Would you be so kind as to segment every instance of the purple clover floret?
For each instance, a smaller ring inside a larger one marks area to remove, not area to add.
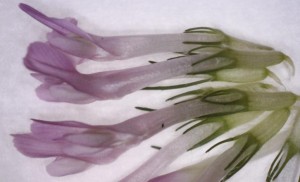
[[[76,59],[60,51],[45,43],[35,42],[30,45],[26,56],[24,59],[24,63],[27,68],[35,72],[37,72],[32,75],[44,84],[37,88],[37,95],[42,99],[49,101],[58,102],[83,103],[89,103],[98,100],[116,99],[160,81],[177,76],[195,72],[204,72],[210,70],[219,69],[228,65],[232,64],[233,60],[222,57],[214,57],[205,61],[200,62],[219,52],[218,50],[205,52],[195,55],[182,57],[175,59],[154,64],[132,68],[94,73],[92,74],[83,74],[77,71],[75,67]],[[193,64],[199,62],[197,65],[193,66]]]
[[[198,46],[202,43],[219,43],[224,39],[224,35],[220,32],[205,28],[201,33],[192,33],[168,34],[148,35],[103,37],[91,34],[84,31],[77,26],[77,21],[73,18],[69,18],[61,19],[49,17],[45,15],[33,8],[25,4],[19,4],[20,8],[28,14],[40,22],[52,29],[53,29],[53,32],[49,33],[47,37],[50,44],[72,55],[84,58],[104,61],[109,60],[124,59],[159,52],[186,52]]]
[[[179,122],[192,118],[215,114],[222,114],[241,111],[245,107],[241,105],[227,105],[210,103],[199,100],[194,100],[171,106],[141,115],[130,119],[118,124],[105,126],[101,125],[94,126],[72,121],[51,122],[35,120],[31,126],[31,133],[27,134],[17,134],[13,135],[16,148],[25,155],[32,157],[56,157],[55,161],[49,165],[48,172],[52,175],[57,176],[61,176],[83,171],[93,164],[102,164],[112,162],[128,149],[159,132],[163,129]],[[69,165],[65,166],[64,163],[74,163],[74,164],[74,168]],[[165,127],[162,128],[162,123]],[[79,166],[75,165],[77,162]]]
[[[238,61],[236,59],[222,55],[220,55],[224,49],[218,48],[204,50],[198,54],[178,57],[169,60],[143,66],[118,70],[105,71],[89,74],[84,74],[77,71],[75,65],[80,59],[62,52],[46,43],[36,42],[29,46],[27,54],[24,59],[24,63],[27,68],[35,72],[32,75],[43,83],[42,85],[37,88],[37,94],[41,99],[54,102],[65,102],[81,104],[93,102],[97,100],[102,100],[117,99],[136,91],[144,88],[163,80],[188,74],[199,74],[203,73],[210,74],[215,80],[245,82],[263,79],[269,74],[265,69],[253,68],[247,69],[247,65],[250,58]],[[239,62],[245,63],[246,69],[238,69],[240,71],[235,71],[228,73],[225,68],[234,66]],[[246,79],[242,76],[235,79],[232,79],[242,72],[244,72]],[[255,55],[252,59],[257,59]],[[198,85],[202,81],[197,81]]]
[[[141,138],[133,134],[118,131],[118,128],[113,126],[93,126],[73,121],[50,122],[38,120],[33,120],[31,127],[31,134],[18,134],[14,135],[14,143],[18,150],[25,155],[32,157],[44,158],[47,157],[57,157],[52,163],[48,165],[47,169],[50,174],[54,176],[60,176],[80,172],[86,169],[93,164],[102,164],[111,162],[130,147],[140,142]]]

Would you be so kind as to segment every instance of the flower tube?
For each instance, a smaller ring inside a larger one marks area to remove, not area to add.
[[[211,43],[219,43],[224,39],[224,35],[219,31],[215,31],[211,29],[203,28],[202,31],[194,33],[167,34],[149,35],[125,36],[106,37],[89,34],[77,27],[77,20],[68,18],[66,19],[60,19],[48,17],[35,9],[25,4],[20,4],[20,8],[28,14],[40,22],[52,29],[54,31],[48,34],[48,40],[50,44],[70,54],[84,58],[98,60],[110,60],[123,59],[159,52],[185,52],[202,44]]]
[[[188,74],[211,73],[217,80],[243,82],[254,81],[264,79],[268,74],[268,70],[257,68],[232,68],[232,71],[221,70],[228,67],[234,67],[236,63],[236,59],[220,55],[219,54],[223,49],[217,48],[204,50],[200,53],[195,55],[184,56],[153,64],[138,67],[119,70],[108,71],[90,74],[83,74],[77,71],[74,65],[74,58],[60,51],[45,43],[35,42],[30,45],[26,56],[24,59],[24,63],[27,68],[35,72],[33,76],[44,83],[37,89],[37,93],[40,98],[48,101],[57,102],[84,103],[89,103],[98,100],[116,99],[160,81],[182,75]],[[253,60],[258,59],[257,56],[252,56]],[[239,65],[242,65],[243,60],[239,60]],[[245,76],[235,76],[241,73]],[[251,56],[247,56],[247,59],[251,59]],[[248,61],[244,61],[246,67]]]
[[[232,63],[232,60],[226,58],[218,57],[212,58],[208,61],[202,61],[210,56],[216,54],[216,52],[208,52],[188,57],[184,57],[169,61],[133,68],[95,73],[93,74],[82,74],[77,71],[73,63],[73,59],[67,55],[52,47],[44,43],[37,42],[30,45],[27,55],[24,59],[24,63],[27,68],[38,73],[32,75],[44,83],[37,89],[38,96],[43,99],[49,101],[79,103],[87,103],[99,100],[116,99],[152,84],[162,80],[185,74],[189,72],[219,69]],[[192,66],[192,64],[199,61],[202,62],[196,67]]]
[[[107,37],[94,35],[86,32],[77,27],[77,21],[73,18],[58,19],[49,17],[36,10],[28,5],[21,3],[20,8],[29,15],[50,28],[54,31],[49,33],[47,37],[50,44],[61,50],[70,54],[81,58],[104,61],[111,60],[120,60],[134,57],[159,52],[176,52],[185,54],[189,54],[198,50],[207,45],[216,45],[225,48],[232,47],[230,48],[241,49],[251,51],[262,50],[260,51],[273,52],[272,48],[249,42],[226,35],[221,31],[216,29],[205,27],[192,28],[187,30],[183,33],[177,34],[138,35],[116,36]]]

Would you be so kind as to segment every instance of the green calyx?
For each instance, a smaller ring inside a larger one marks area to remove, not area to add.
[[[293,105],[297,99],[296,95],[290,92],[253,92],[245,91],[238,89],[225,89],[223,90],[216,91],[208,94],[203,97],[202,98],[203,101],[212,103],[227,104],[240,104],[246,106],[248,111],[276,110],[284,108],[287,108]]]
[[[190,131],[197,127],[200,127],[206,124],[211,123],[218,123],[221,127],[218,129],[213,133],[209,136],[203,140],[200,141],[190,148],[189,150],[192,150],[201,146],[207,143],[233,128],[243,124],[251,121],[263,113],[261,112],[256,111],[252,111],[250,112],[244,112],[232,114],[225,115],[217,117],[213,117],[200,119],[195,119],[188,122],[176,129],[176,131],[188,125],[193,124],[194,124],[183,132],[183,134],[185,134]]]
[[[184,31],[184,33],[189,34],[213,34],[220,37],[219,41],[212,42],[194,41],[184,41],[183,44],[203,45],[217,45],[221,44],[222,41],[224,41],[225,37],[224,33],[221,31],[220,30],[208,27],[194,27],[196,28],[191,28]]]
[[[254,156],[257,151],[281,129],[287,120],[289,116],[290,112],[288,109],[283,109],[281,110],[275,111],[272,113],[253,128],[245,133],[236,136],[231,138],[226,139],[212,146],[207,152],[211,151],[212,149],[224,143],[235,141],[235,146],[242,145],[242,147],[239,152],[230,163],[226,166],[224,170],[228,171],[222,180],[223,181],[227,180],[237,172]]]
[[[294,94],[290,92],[247,92],[248,100],[248,109],[251,110],[255,111],[262,110],[276,110],[284,108],[287,108],[291,106],[296,102],[297,98],[298,97]]]
[[[244,104],[246,102],[247,98],[246,94],[244,92],[237,89],[225,89],[227,90],[222,90],[213,92],[208,94],[202,98],[203,101],[213,103],[224,104],[228,104],[232,103],[237,104],[235,103],[240,103]]]
[[[257,92],[257,91],[261,92],[276,91],[276,89],[273,85],[262,83],[250,83],[246,84],[243,84],[231,86],[232,87],[228,86],[216,87],[215,88],[209,87],[204,88],[190,91],[179,94],[169,98],[165,101],[169,101],[177,99],[188,96],[191,97],[197,98],[201,98],[208,94],[213,92],[231,88],[238,89],[244,91],[248,91]]]
[[[273,111],[270,115],[263,120],[257,125],[249,131],[257,140],[259,143],[263,144],[273,137],[283,126],[286,122],[290,114],[290,110],[288,109],[280,109],[282,110],[277,110]]]
[[[241,68],[233,68],[231,69],[224,69],[217,71],[213,74],[215,79],[216,80],[221,81],[225,81],[239,83],[255,82],[258,81],[265,79],[268,75],[268,71],[265,69],[259,69]]]

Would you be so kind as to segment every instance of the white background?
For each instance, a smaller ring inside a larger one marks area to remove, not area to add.
[[[49,29],[29,17],[18,8],[19,0],[0,0],[0,140],[0,182],[7,182],[100,182],[114,182],[130,172],[156,151],[148,147],[153,144],[163,144],[162,139],[169,140],[175,135],[172,128],[164,132],[126,153],[115,162],[109,165],[96,166],[83,173],[59,178],[49,176],[43,167],[53,159],[33,159],[22,155],[13,147],[11,133],[29,132],[30,118],[35,118],[47,120],[75,120],[82,121],[92,124],[106,124],[119,122],[141,113],[133,109],[135,105],[143,105],[157,107],[161,107],[161,100],[171,93],[159,92],[146,92],[141,91],[130,95],[121,100],[98,102],[88,105],[80,105],[49,103],[40,100],[35,96],[34,89],[40,84],[29,75],[29,71],[24,68],[22,61],[29,43],[38,40],[45,40],[45,34]],[[294,0],[198,0],[85,0],[66,1],[54,0],[28,0],[23,1],[49,15],[56,17],[76,17],[79,21],[80,27],[90,32],[101,35],[143,34],[158,33],[176,33],[192,27],[207,26],[218,28],[223,30],[229,34],[273,47],[284,52],[292,58],[296,65],[296,75],[291,82],[285,79],[285,84],[295,92],[300,93],[300,86],[298,82],[300,77],[300,0]],[[235,182],[263,182],[269,165],[276,153],[272,152],[259,157],[228,181]],[[203,157],[203,152],[198,152],[185,157],[181,164],[195,161]],[[181,167],[177,162],[169,170]],[[121,64],[126,64],[119,61],[108,65]],[[138,65],[129,60],[128,65]],[[98,65],[102,63],[94,63],[91,65]]]

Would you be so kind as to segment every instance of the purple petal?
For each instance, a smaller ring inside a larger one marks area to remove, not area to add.
[[[36,70],[40,72],[43,67],[43,64],[45,68],[45,66],[57,68],[66,71],[73,72],[77,72],[74,66],[73,61],[71,58],[66,55],[62,53],[60,53],[49,45],[41,42],[35,42],[31,44],[30,43],[27,54],[24,59],[24,63],[26,67],[34,71]]]
[[[63,146],[62,150],[65,155],[74,157],[79,158],[92,158],[92,155],[99,152],[99,151],[108,150],[104,148],[88,147],[89,146],[76,145],[70,144],[72,145],[67,145]]]
[[[32,76],[38,80],[45,83],[50,84],[59,84],[63,82],[59,79],[46,75],[38,73],[31,73],[31,77]]]
[[[51,45],[64,51],[75,56],[88,59],[94,59],[97,57],[102,57],[106,54],[109,55],[109,53],[107,53],[89,41],[79,38],[66,37],[54,31],[52,32],[47,34],[47,38],[49,42]]]
[[[81,122],[73,121],[62,121],[56,122],[40,120],[36,119],[32,119],[34,122],[34,124],[40,123],[38,124],[44,124],[50,126],[68,127],[79,128],[83,128],[92,129],[97,127],[98,126],[89,125]]]
[[[53,142],[49,141],[41,140],[29,134],[15,134],[17,135],[12,135],[14,138],[14,144],[18,151],[27,156],[32,157],[47,157],[58,156],[62,154],[61,149],[62,144],[58,142]]]
[[[78,173],[84,171],[90,167],[91,165],[90,163],[83,161],[71,158],[59,157],[57,158],[47,166],[47,171],[50,175],[55,176],[63,176]]]
[[[24,65],[31,70],[38,72],[38,75],[33,75],[38,79],[47,82],[36,89],[39,97],[45,100],[52,101],[78,103],[87,103],[95,101],[95,97],[89,93],[90,89],[86,82],[87,77],[77,72],[74,66],[74,63],[72,59],[63,53],[47,44],[38,42],[36,42],[30,45],[28,52],[24,60]],[[79,90],[84,89],[81,91]]]
[[[65,137],[64,138],[65,140],[71,143],[87,146],[92,147],[98,147],[102,146],[106,143],[111,141],[114,138],[112,133],[107,132],[103,131],[104,132],[92,133],[91,132],[87,133],[75,134],[68,135]]]
[[[78,122],[72,121],[71,121],[51,122],[33,119],[33,123],[31,125],[31,130],[32,134],[39,138],[50,140],[62,138],[64,136],[68,134],[72,134],[81,133],[86,131],[90,129],[92,126],[86,125]]]
[[[96,147],[98,148],[78,145],[67,145],[62,149],[65,156],[73,157],[74,158],[85,161],[90,163],[97,164],[104,164],[109,163],[117,159],[117,157],[125,151],[126,151],[126,149],[112,148],[104,148]]]
[[[91,36],[76,26],[76,20],[72,19],[71,18],[72,21],[69,20],[71,19],[60,19],[52,18],[48,17],[35,9],[26,4],[20,3],[19,6],[22,10],[40,22],[58,32],[64,35],[67,35],[71,33],[76,35],[80,36],[89,40],[91,40]]]

